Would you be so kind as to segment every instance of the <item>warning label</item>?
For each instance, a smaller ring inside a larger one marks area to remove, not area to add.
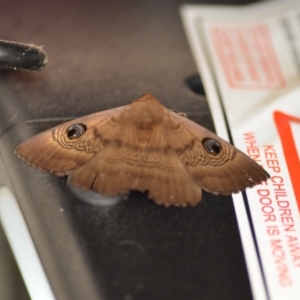
[[[254,299],[270,299],[274,300],[293,299],[300,299],[300,119],[300,13],[299,0],[278,0],[276,1],[266,1],[241,8],[234,7],[230,9],[224,6],[185,6],[183,11],[185,23],[195,58],[205,85],[206,92],[218,133],[228,138],[223,129],[225,121],[222,117],[222,113],[226,114],[226,119],[234,144],[265,169],[270,175],[270,179],[246,191],[247,198],[243,198],[238,195],[233,195],[234,203],[252,287]],[[249,223],[245,222],[248,215]]]
[[[257,195],[258,205],[265,229],[265,237],[268,241],[269,254],[268,259],[272,258],[273,267],[277,280],[277,284],[283,287],[288,287],[294,285],[293,272],[294,268],[300,269],[300,243],[297,230],[296,221],[299,217],[298,212],[293,210],[291,204],[293,197],[290,190],[286,189],[286,179],[282,174],[280,159],[275,145],[264,145],[262,150],[257,144],[255,135],[252,131],[244,134],[244,138],[246,146],[246,153],[258,163],[265,161],[266,169],[270,172],[271,176],[270,180],[259,185],[256,191]]]
[[[213,43],[229,85],[232,88],[246,88],[275,89],[280,88],[285,85],[284,79],[277,60],[269,31],[267,25],[262,23],[251,25],[243,25],[239,26],[223,25],[219,25],[211,26],[210,31]]]

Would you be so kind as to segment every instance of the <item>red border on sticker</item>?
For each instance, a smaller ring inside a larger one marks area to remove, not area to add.
[[[294,122],[300,124],[300,118],[295,116],[288,115],[280,111],[274,111],[273,115],[284,153],[285,158],[289,172],[294,191],[298,206],[299,212],[300,210],[300,162],[297,150],[292,131],[291,126],[291,122]]]
[[[220,61],[229,86],[232,88],[271,89],[277,89],[283,87],[285,84],[284,78],[278,62],[269,29],[265,23],[257,23],[259,24],[245,25],[214,25],[210,27],[210,32],[215,50]]]

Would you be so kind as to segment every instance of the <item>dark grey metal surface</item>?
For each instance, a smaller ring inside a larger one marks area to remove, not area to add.
[[[213,196],[205,193],[201,204],[193,208],[166,208],[155,205],[140,193],[132,193],[126,201],[108,209],[85,204],[72,195],[66,185],[66,178],[58,178],[30,167],[14,155],[13,151],[20,142],[41,131],[59,123],[66,118],[79,116],[109,108],[127,104],[145,92],[147,88],[168,107],[188,112],[205,126],[213,129],[205,98],[193,93],[186,83],[186,79],[197,73],[183,29],[178,10],[182,1],[41,1],[1,1],[7,12],[0,20],[2,38],[44,46],[49,56],[48,66],[40,73],[1,73],[0,84],[0,154],[3,160],[6,172],[10,179],[11,187],[18,199],[53,290],[58,299],[126,299],[252,299],[243,253],[231,197]],[[55,122],[48,118],[59,118]]]

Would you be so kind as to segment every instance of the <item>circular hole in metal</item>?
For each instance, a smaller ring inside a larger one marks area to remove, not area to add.
[[[186,84],[194,93],[205,96],[205,92],[200,76],[197,74],[190,76],[184,80]]]

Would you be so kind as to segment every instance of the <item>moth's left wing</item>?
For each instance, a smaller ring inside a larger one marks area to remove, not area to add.
[[[166,136],[169,145],[177,154],[183,164],[190,175],[203,190],[217,194],[227,195],[241,191],[248,187],[252,187],[257,184],[267,180],[269,178],[269,174],[253,160],[236,148],[205,128],[197,124],[186,118],[180,116],[172,111],[166,110],[167,119],[165,123],[172,128]]]

